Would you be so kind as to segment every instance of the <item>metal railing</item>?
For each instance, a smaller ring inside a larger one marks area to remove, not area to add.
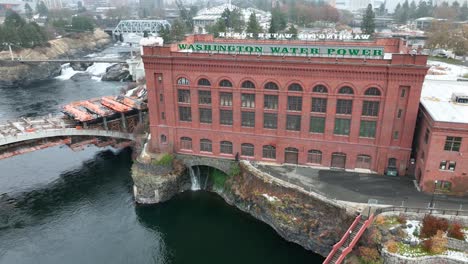
[[[376,209],[375,211],[375,215],[387,212],[401,212],[408,213],[429,214],[452,215],[455,216],[468,216],[468,210],[445,209],[435,208],[420,208],[400,207],[397,206],[393,207],[384,207]]]

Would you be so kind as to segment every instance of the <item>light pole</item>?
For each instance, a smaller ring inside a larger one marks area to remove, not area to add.
[[[436,179],[434,182],[434,189],[431,200],[429,207],[432,208],[433,208],[434,204],[434,197],[436,189],[436,186],[438,182]]]

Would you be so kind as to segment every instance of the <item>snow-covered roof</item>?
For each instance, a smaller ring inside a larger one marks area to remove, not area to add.
[[[466,123],[468,124],[468,104],[457,103],[452,101],[452,94],[463,94],[468,95],[468,82],[464,81],[444,80],[432,80],[426,79],[423,84],[422,92],[420,101],[433,120],[443,122]]]

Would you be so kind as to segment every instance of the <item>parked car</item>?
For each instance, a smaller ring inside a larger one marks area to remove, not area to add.
[[[396,167],[387,167],[384,174],[388,176],[398,176],[398,171]]]

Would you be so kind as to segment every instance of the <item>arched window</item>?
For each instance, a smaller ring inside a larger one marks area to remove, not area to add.
[[[318,85],[313,88],[313,92],[318,93],[328,93],[328,92],[327,88],[323,85]]]
[[[269,145],[265,145],[264,147],[263,145],[263,152],[262,154],[263,158],[272,159],[276,159],[276,148],[273,146]]]
[[[219,86],[222,87],[231,87],[233,86],[231,82],[228,80],[223,79],[225,80],[220,81]]]
[[[303,91],[302,86],[300,84],[294,83],[290,85],[289,84],[288,90],[291,91]]]
[[[220,153],[227,154],[232,154],[233,150],[233,146],[232,142],[228,141],[221,141],[220,146]]]
[[[198,83],[199,86],[211,86],[211,85],[210,81],[204,78],[203,78],[199,80]]]
[[[388,167],[396,168],[396,164],[397,162],[396,158],[389,158],[388,161]]]
[[[322,160],[322,152],[319,150],[309,150],[308,152],[308,156],[307,161],[308,163],[321,164]]]
[[[177,82],[178,85],[189,85],[189,80],[187,78],[183,77],[182,77],[178,79]]]
[[[279,88],[277,84],[273,82],[269,82],[265,84],[264,89],[271,90],[279,90]]]
[[[241,145],[241,155],[244,156],[254,156],[254,145],[249,143],[244,143],[242,144]]]
[[[380,90],[374,87],[370,87],[372,88],[368,88],[365,92],[365,95],[370,96],[380,96],[381,94]]]
[[[166,135],[161,135],[160,138],[161,143],[166,143],[167,139]]]
[[[201,139],[200,142],[200,151],[211,152],[212,152],[212,141],[208,139]]]
[[[357,168],[370,169],[371,169],[371,157],[368,155],[358,155],[357,158],[355,167]]]
[[[354,92],[352,88],[348,86],[343,86],[345,87],[340,88],[338,93],[341,94],[347,94],[351,95],[355,93]]]
[[[181,149],[192,150],[192,139],[189,137],[181,137]]]
[[[253,89],[255,88],[255,84],[253,82],[246,80],[248,81],[244,81],[241,86],[242,88],[246,88]]]

